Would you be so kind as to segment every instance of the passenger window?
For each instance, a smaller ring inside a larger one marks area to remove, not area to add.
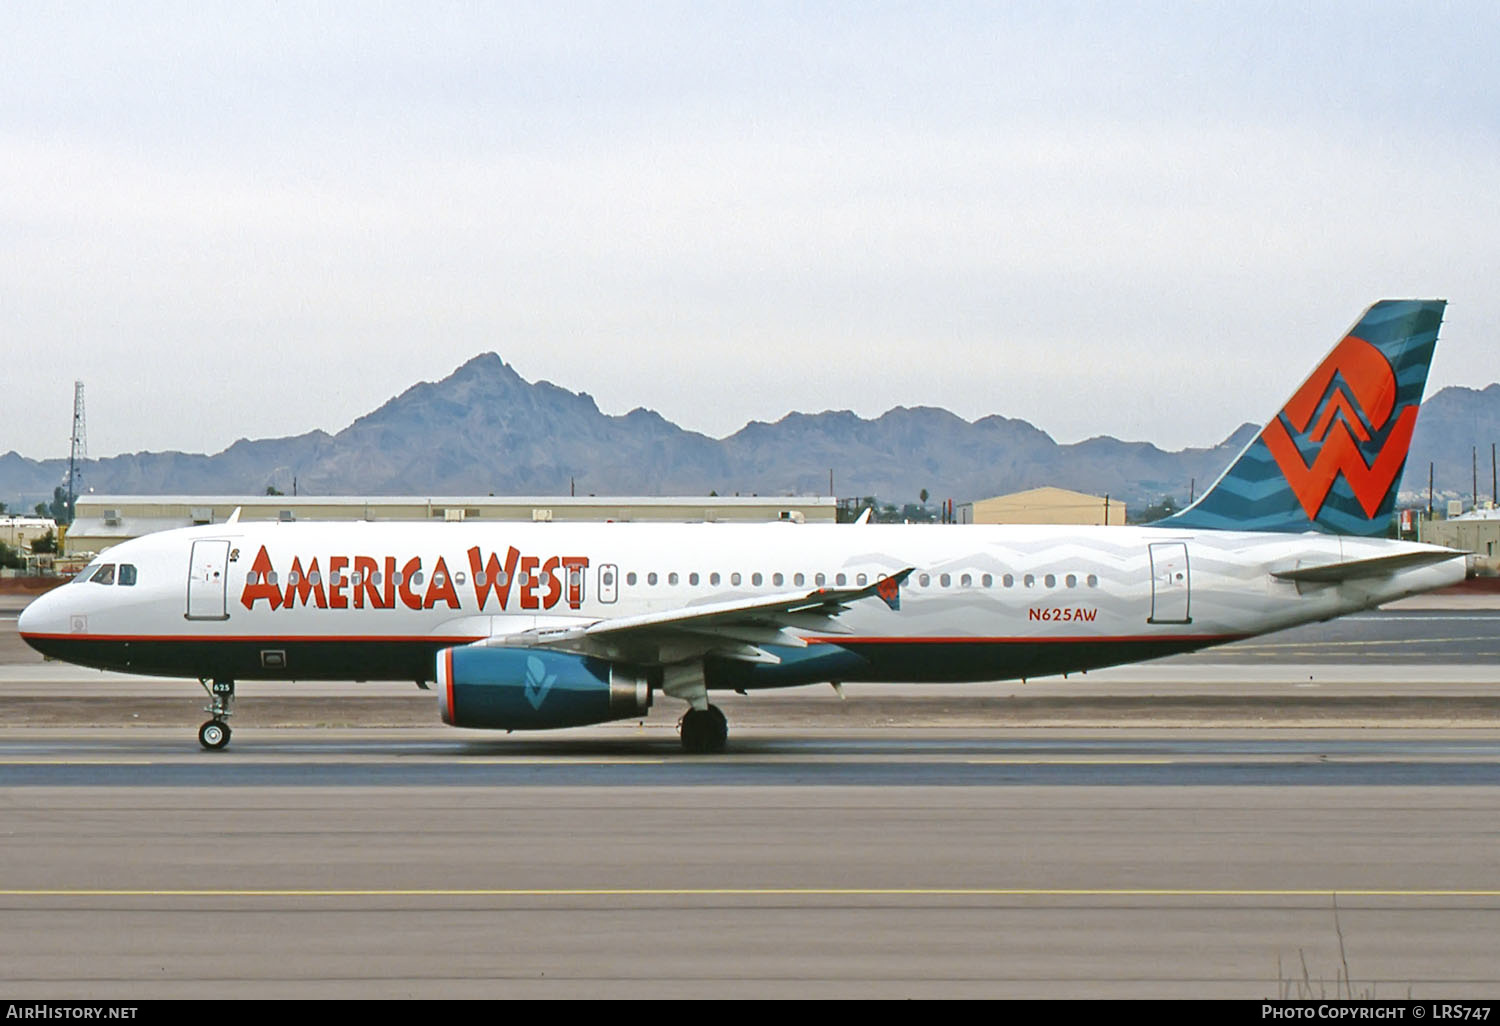
[[[815,575],[814,580],[815,585],[819,587],[825,586],[826,582],[826,575],[820,572]]]
[[[856,584],[859,586],[865,586],[867,583],[867,576],[865,573],[861,573],[856,576]]]
[[[91,583],[102,585],[113,585],[115,582],[115,564],[107,564],[100,567],[91,579]]]
[[[424,572],[420,570],[413,572],[411,579],[411,587],[421,587],[424,580]],[[337,577],[336,571],[331,577]]]
[[[696,572],[690,572],[688,579],[688,583],[693,586],[697,586],[699,583],[699,574]]]
[[[960,579],[960,585],[964,587],[968,587],[972,586],[972,576],[969,574],[963,574]]]
[[[300,580],[300,576],[298,572],[294,570],[289,572],[288,577],[288,584],[293,587],[297,586]]]
[[[993,585],[993,576],[989,573],[982,575],[981,583],[984,588],[991,588]]]
[[[461,571],[454,574],[453,578],[455,584],[461,586],[466,583],[466,574]],[[378,572],[371,574],[371,583],[378,586],[380,582]]]
[[[799,587],[804,586],[805,579],[803,574],[799,572],[794,575],[793,580],[794,586]]]
[[[774,586],[782,586],[784,579],[783,574],[779,572],[775,572],[772,576],[772,582]]]
[[[667,582],[670,585],[677,585],[679,581],[679,576],[677,572],[669,572]]]
[[[741,574],[738,572],[732,572],[731,574],[730,581],[732,585],[737,586],[741,584]]]
[[[1065,579],[1066,587],[1070,588],[1075,588],[1077,584],[1077,577],[1073,574],[1068,574]]]
[[[614,583],[614,574],[608,571],[605,571],[602,576],[602,584],[606,587],[612,586]]]
[[[137,570],[135,566],[130,564],[122,564],[119,568],[119,584],[122,586],[134,586],[137,581]]]
[[[839,587],[845,586],[847,582],[846,574],[842,573],[835,574],[835,585]]]
[[[1056,579],[1055,575],[1048,573],[1050,574],[1045,575],[1044,581],[1046,588],[1053,588],[1056,584]]]
[[[951,586],[951,575],[946,573],[945,573],[940,576],[939,580],[940,586],[946,588]]]
[[[1005,588],[1013,587],[1014,583],[1014,579],[1013,575],[1008,573],[1003,576],[1002,583]]]
[[[1034,587],[1035,583],[1035,577],[1031,574],[1026,574],[1023,580],[1024,586],[1028,588]]]
[[[709,580],[710,585],[715,586],[719,585],[721,579],[719,572],[711,572]]]
[[[626,584],[632,586],[636,585],[637,579],[637,572],[631,571],[626,574]]]
[[[486,587],[488,581],[487,574],[483,570],[475,573],[474,579],[476,586],[482,588]]]
[[[763,575],[759,572],[752,573],[751,582],[753,586],[760,586],[763,581]]]
[[[1098,577],[1093,574],[1089,574],[1087,578],[1087,585],[1091,588],[1098,587]]]

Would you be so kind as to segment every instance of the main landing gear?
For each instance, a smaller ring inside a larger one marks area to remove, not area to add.
[[[204,710],[213,717],[201,726],[198,733],[200,743],[206,750],[215,751],[222,749],[229,743],[232,731],[226,722],[231,715],[235,694],[235,686],[233,680],[208,680],[200,677],[199,683],[210,696],[210,703]]]
[[[683,749],[687,752],[696,754],[719,753],[725,750],[727,738],[727,719],[720,708],[710,704],[704,709],[689,708],[678,723]]]
[[[726,717],[719,708],[709,703],[702,662],[688,662],[664,666],[659,686],[663,693],[687,702],[689,707],[678,722],[683,751],[694,754],[720,753],[725,750],[728,730]]]

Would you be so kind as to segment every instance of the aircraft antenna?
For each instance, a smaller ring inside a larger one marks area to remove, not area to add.
[[[70,525],[74,518],[76,499],[78,493],[77,480],[83,469],[83,464],[87,458],[86,425],[83,381],[76,379],[67,485],[67,506],[65,512],[65,522]]]

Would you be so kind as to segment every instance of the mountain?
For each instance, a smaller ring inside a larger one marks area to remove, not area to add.
[[[1500,441],[1500,382],[1481,389],[1452,386],[1443,389],[1423,404],[1415,430],[1402,487],[1413,499],[1425,502],[1430,463],[1435,489],[1439,496],[1468,497],[1474,492],[1475,468],[1477,462],[1478,498],[1494,498],[1490,447]]]
[[[579,494],[824,494],[833,468],[837,493],[912,502],[924,488],[936,499],[965,501],[1048,484],[1108,495],[1138,507],[1170,493],[1183,502],[1193,481],[1199,494],[1255,434],[1248,423],[1215,446],[1168,452],[1148,443],[1101,437],[1063,446],[1027,421],[992,415],[970,422],[937,407],[897,407],[872,420],[847,411],[790,414],[773,423],[754,421],[725,439],[716,439],[681,428],[643,407],[620,416],[602,414],[591,397],[547,382],[528,382],[493,352],[472,358],[441,381],[418,383],[332,436],[322,430],[285,438],[238,441],[217,455],[142,452],[87,462],[83,481],[96,492],[146,494],[262,494],[269,484],[289,492],[295,476],[300,494],[566,494],[571,483]],[[1469,446],[1500,437],[1499,383],[1484,390],[1445,388],[1424,405],[1409,465],[1425,490],[1427,459],[1439,459],[1439,483],[1469,487]],[[0,457],[0,496],[21,511],[49,498],[66,473],[66,460],[33,461],[12,452]]]

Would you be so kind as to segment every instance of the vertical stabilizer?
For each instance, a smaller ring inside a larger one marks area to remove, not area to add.
[[[1445,306],[1444,300],[1384,300],[1369,309],[1213,486],[1188,508],[1159,522],[1159,526],[1288,532],[1310,531],[1367,536],[1386,536]]]

